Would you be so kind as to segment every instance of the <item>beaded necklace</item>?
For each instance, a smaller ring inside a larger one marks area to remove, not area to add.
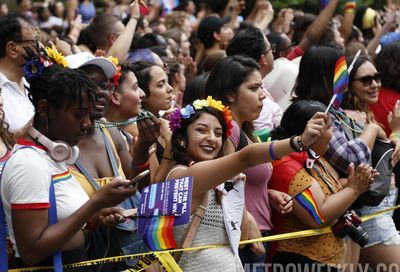
[[[358,130],[348,125],[344,120],[340,118],[338,114],[335,115],[336,117],[341,123],[342,124],[352,131],[360,134],[364,131],[362,130]],[[354,123],[354,121],[351,117],[347,116],[347,119],[348,117],[350,121]]]
[[[329,189],[332,193],[336,193],[342,189],[342,187],[335,177],[332,175],[325,165],[321,160],[317,159],[314,163],[312,168],[317,175],[323,183],[327,185]],[[318,167],[316,162],[318,162],[319,167]]]
[[[95,123],[94,127],[97,128],[108,128],[117,127],[117,128],[126,126],[137,122],[137,121],[145,119],[150,117],[150,115],[148,112],[144,111],[145,112],[140,112],[138,116],[134,118],[129,119],[124,121],[111,122],[105,121],[96,120]]]

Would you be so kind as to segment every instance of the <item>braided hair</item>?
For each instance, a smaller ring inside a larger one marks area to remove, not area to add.
[[[89,100],[93,105],[95,102],[96,92],[97,86],[84,72],[77,69],[70,69],[64,68],[58,65],[52,65],[44,69],[41,75],[30,80],[30,86],[28,89],[30,99],[36,111],[38,106],[39,101],[43,99],[47,100],[50,106],[54,108],[60,108],[65,103],[67,103],[67,108],[73,103],[77,101],[82,105],[83,102],[82,97],[83,93],[88,92]]]

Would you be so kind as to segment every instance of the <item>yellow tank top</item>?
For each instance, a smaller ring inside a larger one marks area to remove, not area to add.
[[[97,191],[96,190],[87,178],[78,170],[74,168],[70,167],[72,175],[73,175],[90,198],[95,192]],[[123,173],[121,162],[115,147],[115,145],[111,136],[108,130],[109,129],[103,128],[103,132],[104,132],[107,138],[110,143],[114,153],[115,158],[118,160],[118,171],[120,176],[124,178],[126,178],[124,172]],[[94,178],[94,179],[100,187],[101,187],[111,182],[111,180],[115,177],[104,177],[100,178]]]

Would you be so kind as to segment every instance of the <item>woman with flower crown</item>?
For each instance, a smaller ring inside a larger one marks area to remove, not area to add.
[[[233,132],[224,145],[224,155],[233,153],[247,145],[259,141],[253,134],[254,129],[252,124],[260,115],[263,105],[263,101],[266,97],[259,66],[253,59],[238,55],[240,56],[230,56],[220,61],[212,70],[206,85],[206,89],[208,94],[220,99],[229,106],[232,112],[233,119],[232,123],[233,127]],[[249,238],[253,239],[267,236],[273,227],[271,220],[271,207],[281,213],[290,213],[292,206],[292,202],[287,202],[290,197],[288,194],[267,188],[272,172],[272,167],[271,163],[265,163],[248,169],[243,173],[246,175],[245,196],[245,200],[247,210],[255,219],[255,227],[249,226]],[[250,269],[258,272],[265,270],[263,266],[258,264],[264,264],[267,253],[268,243],[265,242],[261,244],[257,243],[247,245],[239,251],[240,257],[244,265],[250,266]]]
[[[168,174],[168,178],[180,178],[186,176],[192,176],[194,181],[191,208],[192,215],[196,210],[205,208],[205,212],[191,246],[210,244],[222,244],[230,242],[231,248],[226,247],[214,249],[201,250],[193,253],[183,253],[179,263],[184,271],[243,271],[243,267],[237,254],[239,239],[232,235],[233,231],[240,230],[242,219],[244,225],[248,222],[246,216],[242,217],[243,207],[243,198],[241,206],[233,212],[238,220],[230,220],[226,222],[234,208],[224,204],[224,198],[228,199],[230,194],[243,189],[243,184],[240,179],[234,179],[232,188],[225,187],[220,185],[250,167],[276,159],[288,154],[295,150],[299,151],[315,142],[319,137],[324,126],[326,117],[324,113],[317,113],[310,120],[302,135],[271,143],[258,143],[246,146],[241,150],[221,158],[221,149],[225,141],[230,134],[232,117],[229,109],[223,105],[221,101],[217,101],[209,97],[205,100],[197,100],[181,109],[177,109],[169,115],[170,127],[173,132],[172,139],[172,151],[173,157],[177,164]],[[181,241],[187,225],[173,228],[177,241]]]

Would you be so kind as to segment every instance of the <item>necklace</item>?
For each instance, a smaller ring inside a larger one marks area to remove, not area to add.
[[[341,123],[342,124],[349,129],[354,132],[361,134],[364,131],[362,130],[358,130],[348,125],[344,120],[340,118],[338,114],[335,115],[335,116]],[[350,122],[355,123],[353,119],[350,117],[346,116],[348,119],[349,117]]]
[[[150,118],[150,114],[146,111],[142,111],[144,112],[140,112],[138,116],[134,118],[129,119],[124,121],[111,122],[105,121],[96,120],[95,123],[94,127],[97,128],[108,128],[117,127],[117,128],[126,126],[137,122],[138,121],[148,118]]]
[[[311,168],[314,170],[321,181],[328,186],[329,190],[333,193],[340,191],[342,187],[335,177],[334,177],[326,167],[322,161],[318,159],[318,160],[314,161],[318,162],[319,168],[316,163],[314,163],[313,167]]]

